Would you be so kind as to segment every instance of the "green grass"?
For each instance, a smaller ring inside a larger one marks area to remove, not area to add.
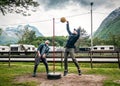
[[[35,63],[30,62],[26,63],[28,62],[11,62],[11,63],[10,67],[9,67],[7,62],[0,62],[0,86],[36,86],[37,84],[37,83],[33,81],[20,83],[16,82],[13,82],[13,81],[15,77],[21,75],[30,74],[32,75],[34,64]],[[120,84],[118,84],[118,83],[114,81],[116,80],[120,80],[120,69],[118,68],[118,64],[116,63],[117,64],[109,63],[95,63],[94,62],[93,67],[91,70],[90,63],[80,63],[80,66],[83,74],[89,74],[102,75],[107,77],[107,78],[104,82],[104,86],[120,86]],[[72,63],[67,64],[69,65],[69,72],[72,73],[77,73],[77,71],[75,65]],[[45,72],[45,68],[43,64],[41,63],[38,67],[37,73],[38,72]],[[56,63],[56,71],[63,72],[63,68],[61,68],[61,64],[60,63]],[[52,70],[53,68],[53,63],[49,63],[49,64],[50,71],[54,71]]]

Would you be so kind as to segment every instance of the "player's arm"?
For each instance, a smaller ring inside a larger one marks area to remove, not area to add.
[[[69,21],[67,21],[66,28],[67,28],[67,32],[70,34],[68,35],[72,34],[70,30],[69,23]]]

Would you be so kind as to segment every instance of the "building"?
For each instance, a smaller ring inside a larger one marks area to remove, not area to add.
[[[36,51],[36,49],[34,45],[21,44],[13,44],[11,45],[10,46],[10,50],[13,51],[19,51],[17,52],[24,51]]]
[[[114,51],[115,49],[113,45],[95,45],[97,46],[93,46],[92,51]]]
[[[0,52],[7,52],[11,49],[10,48],[9,46],[0,46]]]

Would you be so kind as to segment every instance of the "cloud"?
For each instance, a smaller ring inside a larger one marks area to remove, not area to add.
[[[86,8],[84,9],[88,8],[86,9],[90,8],[90,3],[93,2],[94,2],[94,9],[100,8],[102,6],[105,8],[113,8],[111,7],[116,6],[116,4],[120,3],[120,1],[118,0],[39,0],[39,3],[44,6],[45,10],[58,9],[64,9],[66,6],[71,5],[79,5],[81,7]]]
[[[70,0],[39,0],[40,5],[44,6],[45,10],[56,9],[58,9],[66,7],[66,4],[68,4]]]
[[[74,28],[78,28],[80,26],[85,29],[88,33],[89,35],[90,33],[90,13],[89,15],[90,9],[90,2],[94,2],[93,7],[94,12],[93,15],[93,31],[95,31],[99,26],[103,20],[109,13],[120,6],[120,0],[39,0],[40,5],[41,6],[35,9],[39,10],[31,14],[31,16],[25,16],[13,14],[8,14],[10,15],[2,16],[0,13],[0,26],[6,27],[14,25],[29,24],[38,28],[39,28],[39,31],[43,33],[46,36],[51,36],[52,34],[52,26],[53,28],[52,19],[53,17],[57,19],[55,19],[56,24],[55,25],[56,31],[56,35],[67,35],[65,24],[64,22],[64,24],[59,21],[59,17],[60,19],[62,16],[66,17],[66,19],[70,21],[70,25],[71,31]]]

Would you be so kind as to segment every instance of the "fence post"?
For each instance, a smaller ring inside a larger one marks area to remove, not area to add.
[[[90,52],[90,58],[91,68],[93,68],[92,61],[92,56],[93,52],[91,50]]]
[[[120,62],[119,51],[117,51],[118,62],[119,70],[120,68]]]
[[[11,55],[11,51],[9,51],[9,60],[8,65],[10,68],[10,61]]]
[[[61,67],[63,70],[63,51],[61,51]]]

